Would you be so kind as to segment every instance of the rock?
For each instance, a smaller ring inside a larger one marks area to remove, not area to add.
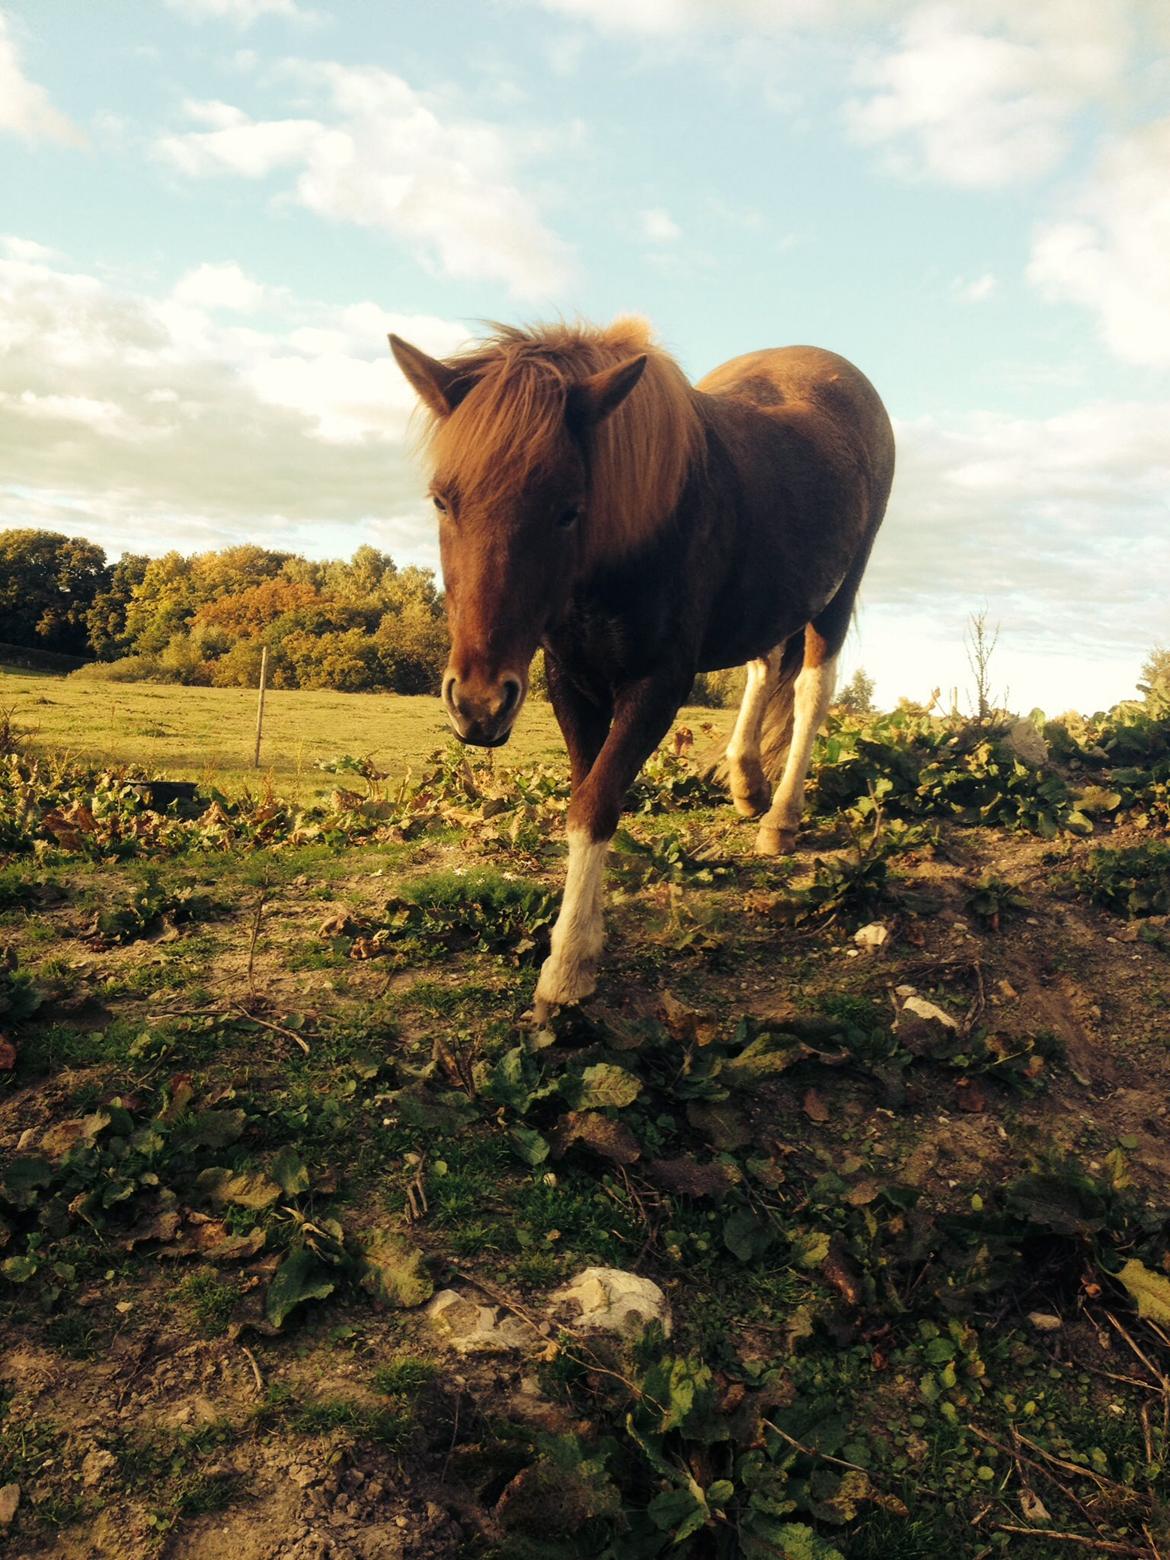
[[[21,1491],[19,1484],[15,1483],[10,1483],[0,1487],[0,1527],[6,1526],[12,1522],[20,1503]]]
[[[1060,1317],[1052,1314],[1035,1311],[1028,1314],[1028,1319],[1031,1325],[1039,1331],[1047,1332],[1060,1330],[1063,1324]]]
[[[614,1268],[591,1267],[584,1270],[550,1296],[550,1305],[579,1331],[609,1333],[628,1338],[639,1337],[651,1323],[660,1323],[666,1336],[671,1330],[669,1306],[664,1294],[655,1283],[638,1275]]]
[[[914,1055],[927,1056],[932,1054],[958,1033],[959,1026],[954,1018],[935,1004],[916,995],[905,999],[894,1025],[895,1032],[903,1045]]]
[[[904,998],[913,997],[917,995],[917,988],[909,984],[901,984],[895,987],[895,994]]]
[[[83,1460],[81,1467],[82,1483],[85,1488],[94,1488],[117,1466],[117,1459],[112,1453],[102,1448],[95,1448],[88,1453]]]
[[[459,1354],[500,1353],[515,1349],[531,1351],[536,1347],[544,1348],[544,1342],[530,1325],[498,1308],[480,1304],[449,1288],[436,1293],[426,1306],[423,1313]]]
[[[883,924],[875,922],[866,925],[858,929],[854,935],[854,942],[864,948],[875,949],[879,948],[887,941],[889,934],[888,930]]]
[[[908,1014],[928,1022],[940,1024],[952,1030],[958,1030],[958,1023],[952,1016],[936,1005],[918,996],[906,998],[899,1020],[899,1025],[903,1016]]]
[[[1004,745],[1019,762],[1027,767],[1035,769],[1043,767],[1049,760],[1049,745],[1041,733],[1027,719],[1020,719],[1013,724],[1004,738]]]

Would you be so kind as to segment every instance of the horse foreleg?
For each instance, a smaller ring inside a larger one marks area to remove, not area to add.
[[[810,624],[806,630],[804,661],[793,690],[793,719],[791,739],[783,773],[768,811],[761,822],[757,837],[756,851],[763,855],[787,854],[794,849],[803,809],[805,783],[817,734],[827,714],[835,686],[837,656],[821,633]]]
[[[552,936],[551,951],[542,968],[535,993],[534,1014],[543,1023],[552,1007],[581,1001],[595,990],[597,966],[603,945],[604,871],[609,844],[617,827],[625,794],[644,762],[666,734],[694,675],[676,672],[665,678],[644,680],[617,694],[613,724],[593,765],[572,796],[567,819],[569,863],[561,909]]]
[[[746,666],[747,680],[737,719],[726,751],[729,789],[734,808],[746,817],[756,817],[768,808],[771,797],[771,789],[760,759],[760,740],[762,719],[767,701],[769,679],[779,675],[781,652],[777,648],[766,657],[749,661]]]

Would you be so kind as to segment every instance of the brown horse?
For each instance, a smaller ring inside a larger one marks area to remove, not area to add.
[[[506,328],[452,360],[438,361],[391,335],[394,357],[429,411],[427,438],[452,644],[441,693],[454,732],[464,742],[496,747],[507,740],[524,700],[532,655],[544,646],[550,696],[570,757],[569,864],[562,906],[536,990],[536,1014],[590,995],[603,942],[603,864],[628,788],[684,703],[696,672],[747,664],[747,686],[726,756],[732,800],[745,815],[763,814],[756,846],[763,854],[793,849],[812,746],[832,695],[837,657],[892,483],[895,451],[889,419],[873,387],[851,363],[819,348],[791,347],[737,357],[692,387],[640,320],[621,319],[608,328]]]

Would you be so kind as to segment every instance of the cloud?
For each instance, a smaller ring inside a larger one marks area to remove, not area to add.
[[[293,0],[166,0],[168,7],[195,22],[211,20],[231,22],[242,29],[267,16],[277,16],[299,21],[312,20],[312,13],[304,10]]]
[[[131,295],[87,274],[39,262],[0,259],[0,525],[45,524],[92,535],[112,550],[218,546],[246,536],[328,552],[367,535],[414,559],[432,547],[430,523],[407,437],[415,398],[391,359],[384,338],[393,329],[436,354],[453,350],[466,335],[462,327],[432,316],[394,316],[370,301],[339,310],[292,299],[278,289],[266,292],[268,329],[220,317],[190,297]],[[259,286],[239,271],[240,289]]]
[[[987,598],[1018,640],[1061,647],[1070,643],[1107,648],[1148,646],[1164,633],[1165,542],[1170,455],[1165,433],[1170,417],[1170,403],[1098,402],[1047,418],[1024,418],[989,412],[970,414],[945,425],[929,417],[898,424],[899,467],[889,516],[876,546],[865,587],[869,601],[962,617]]]
[[[1050,170],[1066,152],[1072,115],[1087,103],[1106,96],[1120,83],[1129,59],[1140,0],[1118,0],[1111,6],[1088,6],[1081,0],[1040,0],[1023,7],[1010,0],[969,0],[917,6],[902,24],[895,47],[871,52],[856,66],[855,81],[861,92],[846,107],[847,124],[858,142],[886,148],[891,167],[908,176],[927,176],[966,188],[992,188],[1030,180]]]
[[[264,287],[246,275],[236,263],[204,263],[185,274],[175,286],[173,296],[180,303],[210,310],[227,310],[245,312],[253,312],[263,304],[266,292]]]
[[[953,285],[955,293],[963,302],[975,304],[983,302],[990,297],[997,287],[997,279],[993,273],[983,273],[973,278],[955,277]]]
[[[533,201],[520,190],[515,177],[522,141],[487,121],[441,113],[438,102],[387,70],[302,63],[290,69],[297,86],[320,104],[321,116],[255,120],[234,106],[218,102],[188,104],[188,115],[209,128],[164,136],[157,144],[158,155],[187,177],[227,175],[257,180],[286,172],[292,179],[284,195],[323,218],[380,229],[407,243],[427,263],[452,277],[503,281],[515,296],[543,300],[563,290],[571,277],[570,255],[565,245],[546,228]]]
[[[4,13],[0,10],[0,132],[6,131],[30,140],[48,140],[74,146],[85,145],[85,137],[68,117],[54,107],[45,89],[27,78],[23,73],[17,48]]]
[[[1033,244],[1027,276],[1049,299],[1079,304],[1096,313],[1101,336],[1111,352],[1126,362],[1157,367],[1170,365],[1170,117],[1108,143],[1071,217],[1040,226]]]
[[[666,210],[662,208],[652,208],[640,212],[640,218],[643,234],[651,243],[668,243],[678,240],[682,235],[682,230]]]

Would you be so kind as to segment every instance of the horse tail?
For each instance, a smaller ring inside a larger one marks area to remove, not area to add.
[[[770,676],[760,730],[760,763],[766,777],[774,786],[782,778],[791,741],[793,727],[795,683],[803,665],[804,635],[798,632],[785,644],[777,670]]]

